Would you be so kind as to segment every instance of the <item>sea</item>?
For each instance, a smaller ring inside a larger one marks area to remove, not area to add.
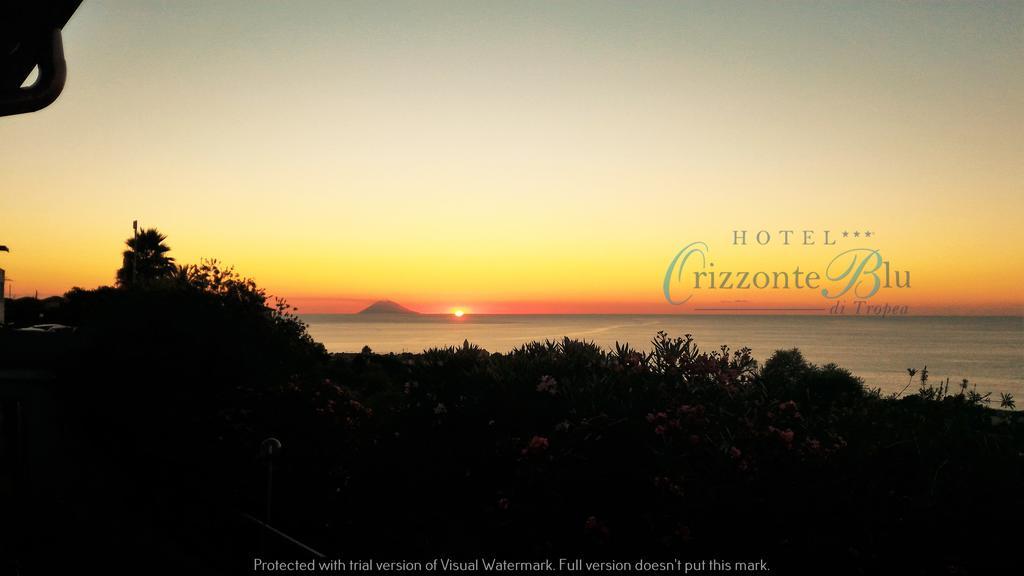
[[[507,352],[527,342],[571,338],[589,341],[610,350],[619,342],[650,351],[652,339],[659,330],[674,336],[692,335],[700,348],[708,351],[727,344],[732,350],[747,346],[761,363],[776,350],[798,348],[809,361],[817,364],[836,363],[864,379],[866,386],[897,393],[908,384],[908,368],[927,368],[932,382],[950,379],[950,389],[956,391],[964,378],[981,393],[990,392],[997,405],[1001,392],[1012,393],[1019,404],[1024,404],[1024,317],[891,317],[722,315],[468,315],[458,318],[448,315],[379,315],[311,314],[300,317],[308,324],[310,334],[332,352],[356,352],[368,345],[375,353],[419,352],[432,347],[458,346],[467,341],[492,352]],[[908,391],[918,388],[916,379]]]

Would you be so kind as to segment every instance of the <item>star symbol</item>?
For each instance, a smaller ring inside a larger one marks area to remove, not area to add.
[[[860,236],[860,232],[859,231],[855,231],[854,233],[854,237],[858,237]]]
[[[849,236],[849,235],[848,231],[844,231],[843,230],[842,235],[844,238]]]
[[[865,237],[869,237],[869,239],[872,235],[872,232],[868,231],[865,232]]]

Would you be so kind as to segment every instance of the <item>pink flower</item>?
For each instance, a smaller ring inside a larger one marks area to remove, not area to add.
[[[679,527],[676,532],[677,536],[684,542],[690,542],[692,535],[691,531],[689,527],[684,525]]]
[[[601,540],[606,540],[610,532],[606,525],[595,516],[589,516],[586,520],[584,526],[584,532],[589,535],[594,536]]]
[[[779,436],[787,445],[792,443],[795,435],[793,431],[787,428],[786,430],[779,432]]]
[[[729,449],[729,455],[734,459],[738,459],[742,456],[742,452],[737,447],[733,446]]]
[[[507,498],[501,498],[497,501],[497,505],[500,510],[508,510],[510,506],[510,500]]]
[[[660,424],[655,427],[654,431],[656,435],[665,435],[665,434],[667,430],[665,426]]]
[[[557,393],[557,381],[552,377],[544,374],[541,378],[536,388],[538,392],[553,394]]]
[[[549,441],[546,437],[534,435],[531,439],[526,450],[530,453],[537,454],[543,452],[549,448]]]

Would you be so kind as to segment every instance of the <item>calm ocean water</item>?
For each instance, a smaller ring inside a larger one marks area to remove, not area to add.
[[[836,362],[864,379],[867,385],[897,392],[907,383],[906,368],[927,366],[934,381],[948,377],[953,384],[966,378],[977,385],[979,392],[1010,392],[1024,402],[1024,317],[887,317],[729,316],[573,315],[473,315],[458,319],[449,316],[385,317],[362,315],[303,315],[311,334],[333,352],[355,352],[367,345],[377,352],[418,352],[430,347],[460,345],[465,339],[492,352],[505,352],[527,341],[569,337],[591,341],[608,349],[620,341],[649,351],[651,338],[661,329],[674,336],[690,333],[702,349],[715,349],[724,343],[732,348],[749,347],[761,363],[776,349],[798,347],[812,363]]]

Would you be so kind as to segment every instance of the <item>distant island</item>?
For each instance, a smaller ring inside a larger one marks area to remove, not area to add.
[[[390,300],[380,300],[372,304],[359,312],[359,314],[391,314],[418,315],[419,313]]]

